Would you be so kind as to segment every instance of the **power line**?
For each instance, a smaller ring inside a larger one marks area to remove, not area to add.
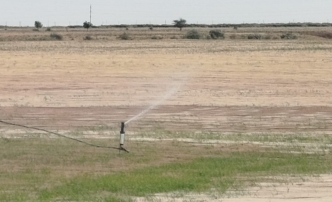
[[[31,129],[48,133],[65,138],[75,141],[85,144],[89,146],[100,148],[114,149],[117,150],[121,151],[121,150],[126,152],[129,153],[127,150],[122,147],[119,147],[103,146],[90,143],[77,139],[70,137],[54,132],[39,128],[28,126],[23,125],[9,122],[4,121],[0,120],[0,123],[7,124],[5,125],[10,125],[24,128]]]

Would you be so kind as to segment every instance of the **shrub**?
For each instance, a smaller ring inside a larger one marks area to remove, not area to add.
[[[174,36],[170,37],[170,39],[178,39],[178,37],[177,36]]]
[[[152,31],[153,30],[153,26],[150,26],[149,29],[150,30]]]
[[[258,34],[249,34],[247,37],[247,39],[254,40],[258,40],[262,39],[262,35]]]
[[[119,35],[119,39],[124,40],[129,40],[130,38],[128,34],[124,32],[123,34]]]
[[[238,26],[234,26],[233,29],[236,30],[238,29]]]
[[[221,30],[211,30],[209,33],[209,34],[212,39],[219,39],[220,38],[224,39],[225,38],[224,33],[221,32]]]
[[[51,33],[53,34],[50,34],[50,37],[56,40],[62,40],[63,38],[63,36],[59,34],[55,33]]]
[[[92,37],[88,35],[89,36],[86,36],[82,39],[85,40],[93,40],[93,38]]]
[[[201,37],[201,36],[197,30],[192,30],[188,31],[186,35],[185,34],[184,38],[189,39],[200,39]]]
[[[31,30],[35,31],[39,31],[39,29],[35,28]]]
[[[45,30],[49,32],[51,31],[51,28],[49,27]]]
[[[281,39],[297,39],[297,36],[290,32],[287,33],[282,35],[281,34]]]

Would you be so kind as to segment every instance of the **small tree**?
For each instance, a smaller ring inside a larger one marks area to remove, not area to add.
[[[92,23],[86,21],[83,23],[83,27],[87,29],[87,30],[92,27]]]
[[[35,28],[38,29],[43,27],[43,24],[39,21],[35,21]]]
[[[186,26],[186,20],[181,18],[178,20],[174,20],[173,23],[174,21],[174,26],[181,29],[179,30],[182,31],[182,28]]]

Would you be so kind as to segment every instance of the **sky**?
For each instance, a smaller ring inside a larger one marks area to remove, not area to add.
[[[90,11],[90,4],[92,7],[92,22],[94,25],[117,24],[172,24],[173,20],[183,18],[187,20],[187,23],[215,24],[224,23],[277,23],[300,22],[332,22],[332,0],[29,0],[0,0],[1,9],[0,16],[0,25],[17,26],[34,26],[34,21],[41,21],[46,26],[56,26],[81,25],[85,21],[89,21]]]

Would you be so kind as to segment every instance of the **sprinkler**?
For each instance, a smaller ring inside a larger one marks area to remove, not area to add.
[[[119,151],[120,151],[122,150],[127,152],[130,153],[122,146],[124,146],[125,136],[125,130],[124,132],[125,123],[123,122],[121,122],[120,138],[120,142]]]
[[[125,124],[123,121],[121,124],[120,139],[120,148],[123,147],[125,138],[125,131],[124,130]]]

